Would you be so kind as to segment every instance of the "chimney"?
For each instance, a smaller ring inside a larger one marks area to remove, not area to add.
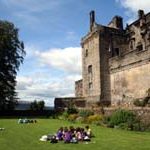
[[[92,31],[92,28],[95,22],[95,11],[92,10],[90,13],[90,31]]]
[[[115,19],[115,23],[117,28],[121,30],[123,30],[123,18],[119,16],[116,16]]]
[[[115,16],[115,18],[114,16],[112,20],[108,25],[108,27],[119,29],[119,30],[123,30],[123,18],[119,16]]]
[[[138,10],[138,15],[139,19],[143,17],[144,17],[144,11],[142,10]]]

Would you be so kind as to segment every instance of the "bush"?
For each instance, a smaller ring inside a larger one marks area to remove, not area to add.
[[[135,99],[133,103],[134,105],[140,107],[144,107],[145,105],[144,101],[139,99]]]
[[[67,119],[69,115],[67,111],[68,110],[65,110],[62,115],[62,118],[60,119]]]
[[[147,93],[147,97],[150,97],[150,88],[149,88],[146,93]]]
[[[118,111],[114,112],[110,118],[109,125],[111,127],[117,126],[123,123],[127,123],[130,128],[132,128],[132,124],[136,122],[136,117],[132,112],[125,110],[116,110]]]
[[[68,120],[71,121],[76,121],[76,120],[78,116],[78,114],[71,114],[68,116]]]
[[[70,114],[77,114],[78,112],[78,110],[74,107],[70,107],[67,109],[67,113]]]
[[[94,112],[89,110],[82,110],[80,111],[79,112],[79,116],[85,118],[86,118],[91,115],[94,115]]]
[[[138,99],[134,100],[133,104],[136,106],[142,107],[146,107],[145,106],[150,104],[150,97],[148,96],[143,99],[142,100]]]
[[[76,108],[72,107],[68,108],[67,107],[67,111],[66,109],[59,118],[62,119],[68,119],[69,115],[73,114],[77,114],[78,112],[78,110]]]
[[[145,97],[143,101],[144,101],[144,104],[149,106],[150,102],[150,96],[146,96],[148,97]]]
[[[89,123],[96,123],[96,124],[103,119],[103,116],[96,114],[95,115],[91,115],[87,117],[86,122]]]
[[[147,96],[141,100],[139,99],[135,99],[133,103],[135,106],[143,107],[148,106],[150,106],[150,88],[149,88],[146,93],[147,93]]]

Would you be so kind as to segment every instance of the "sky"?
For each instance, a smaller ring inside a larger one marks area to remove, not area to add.
[[[17,75],[17,85],[16,89],[18,93],[18,97],[22,100],[30,101],[37,100],[45,100],[46,105],[53,106],[55,97],[63,97],[74,96],[74,82],[82,78],[81,61],[81,52],[80,41],[82,37],[86,35],[89,30],[89,13],[91,10],[95,10],[96,16],[96,22],[100,24],[107,25],[115,15],[123,16],[124,20],[124,24],[133,22],[137,17],[137,11],[142,8],[145,12],[149,12],[150,8],[150,0],[0,0],[0,19],[9,21],[14,23],[17,28],[19,28],[19,37],[24,43],[25,47],[26,55],[24,59],[24,63],[20,66],[20,70]]]

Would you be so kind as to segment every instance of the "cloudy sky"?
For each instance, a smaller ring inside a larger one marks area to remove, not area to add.
[[[88,32],[89,28],[89,10],[96,10],[96,22],[102,24],[107,25],[111,19],[115,15],[119,15],[124,17],[124,23],[130,23],[136,18],[138,9],[144,9],[147,13],[150,9],[150,0],[0,0],[0,20],[7,20],[12,22],[20,29],[19,33],[20,39],[24,41],[25,49],[27,54],[25,58],[24,63],[20,68],[20,71],[18,72],[17,79],[18,83],[16,88],[19,96],[21,100],[45,100],[46,104],[52,106],[53,104],[54,97],[74,96],[74,81],[81,78],[81,56],[80,39]]]

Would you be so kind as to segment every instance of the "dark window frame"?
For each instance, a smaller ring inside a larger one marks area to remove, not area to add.
[[[90,74],[91,72],[91,75],[93,71],[92,66],[93,65],[89,65],[88,68],[88,73]]]
[[[85,57],[88,57],[88,49],[86,49],[85,52]]]

